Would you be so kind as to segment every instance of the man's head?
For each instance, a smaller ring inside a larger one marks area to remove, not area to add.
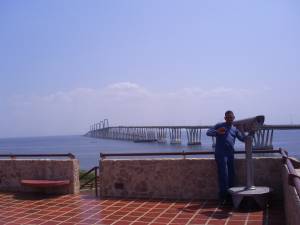
[[[224,118],[227,124],[232,124],[235,118],[234,113],[231,111],[229,110],[225,112],[225,117]]]

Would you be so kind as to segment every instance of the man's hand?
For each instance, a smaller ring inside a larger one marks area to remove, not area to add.
[[[226,130],[224,127],[221,127],[216,130],[217,133],[222,135],[225,134]]]

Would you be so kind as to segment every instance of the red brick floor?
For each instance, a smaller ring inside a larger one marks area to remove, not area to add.
[[[148,224],[155,225],[161,225],[165,224],[172,225],[186,224],[193,225],[193,224],[214,225],[284,225],[284,213],[281,204],[272,204],[270,208],[264,211],[234,210],[229,205],[221,206],[215,201],[178,201],[156,200],[124,199],[98,199],[86,194],[58,196],[48,197],[36,195],[32,196],[19,194],[5,193],[0,193],[0,224],[14,225],[19,224],[41,224],[54,225],[59,224],[63,225],[84,224],[103,224],[126,225],[144,225]]]

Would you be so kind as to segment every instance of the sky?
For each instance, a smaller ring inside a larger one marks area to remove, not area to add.
[[[81,1],[73,0],[17,1],[1,0],[0,8],[0,137],[14,137],[83,134],[89,130],[90,125],[107,118],[112,125],[211,125],[223,120],[224,112],[229,109],[234,111],[237,119],[258,115],[266,115],[266,124],[300,124],[300,103],[299,99],[300,79],[300,2],[296,0],[251,0],[247,1],[197,0],[182,1],[170,0],[99,0]]]

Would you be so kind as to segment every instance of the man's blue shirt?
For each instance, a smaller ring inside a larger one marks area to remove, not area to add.
[[[214,127],[209,129],[206,134],[209,136],[213,136],[216,137],[216,142],[215,151],[218,152],[226,150],[229,150],[234,151],[235,138],[236,139],[237,137],[240,141],[244,142],[244,137],[240,131],[237,128],[230,124],[227,124],[225,121],[224,123],[220,123],[215,125]],[[220,127],[224,127],[226,129],[225,134],[219,134],[217,133],[217,129],[222,128]]]

